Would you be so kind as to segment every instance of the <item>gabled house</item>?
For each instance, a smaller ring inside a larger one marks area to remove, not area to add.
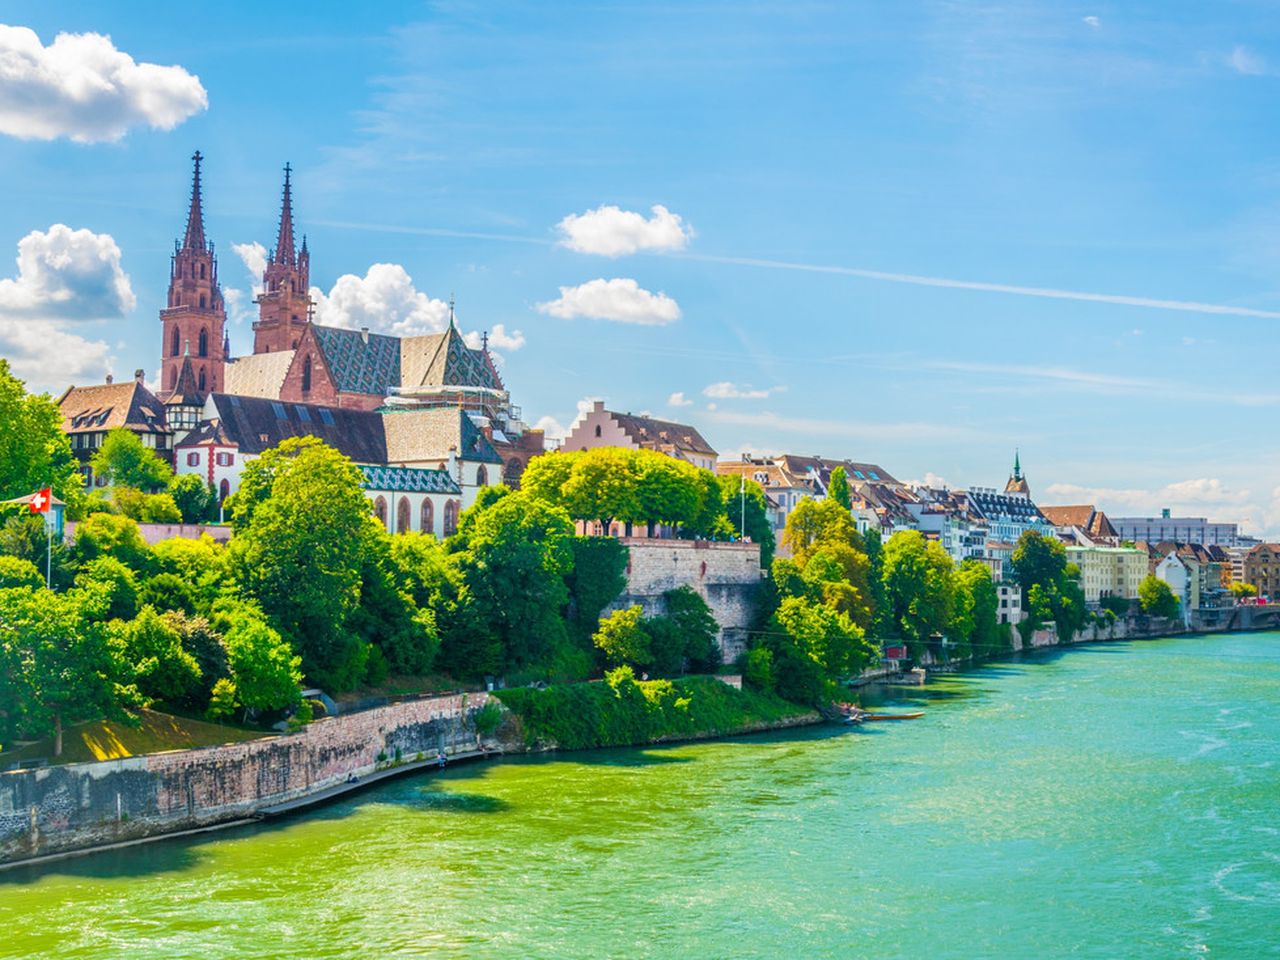
[[[580,415],[560,447],[568,451],[582,451],[606,447],[619,447],[625,449],[646,449],[688,462],[700,468],[715,471],[717,453],[694,426],[639,415],[606,410],[602,401],[595,401],[591,410]]]
[[[106,478],[94,478],[88,460],[102,443],[108,431],[122,427],[137,434],[144,446],[154,450],[167,462],[172,462],[171,437],[164,404],[145,386],[143,370],[137,370],[131,380],[115,384],[109,375],[105,384],[83,387],[70,386],[57,401],[63,419],[62,428],[69,437],[73,453],[80,462],[86,486],[105,487]]]

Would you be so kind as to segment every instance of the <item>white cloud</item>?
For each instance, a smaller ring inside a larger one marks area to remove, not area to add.
[[[1083,18],[1083,22],[1090,27],[1097,30],[1100,26],[1100,21],[1099,17],[1092,15]]]
[[[24,139],[52,140],[63,136],[79,142],[119,141],[133,126],[145,125],[167,131],[208,106],[207,94],[198,78],[181,67],[135,62],[132,57],[116,48],[108,35],[59,33],[47,48],[30,28],[0,25],[0,132]]]
[[[267,265],[267,251],[264,245],[255,241],[248,243],[232,243],[232,249],[244,264],[248,273],[251,291],[255,295],[261,292],[263,276]]]
[[[652,216],[647,219],[641,213],[623,210],[615,205],[603,205],[582,214],[569,214],[556,225],[562,236],[561,245],[577,252],[614,257],[645,251],[675,251],[684,249],[694,234],[693,229],[683,223],[682,218],[661,205],[651,207]]]
[[[0,280],[0,354],[9,359],[14,372],[37,389],[60,390],[75,379],[103,377],[110,363],[108,344],[100,340],[90,340],[68,329],[75,324],[118,319],[134,309],[136,302],[129,279],[121,267],[121,252],[111,236],[55,223],[47,232],[32,231],[18,243],[17,276]]]
[[[526,344],[526,339],[522,331],[515,330],[508,333],[504,324],[495,324],[489,332],[488,345],[492,349],[513,351],[518,350]],[[480,349],[483,344],[483,337],[481,331],[472,331],[464,335],[465,342],[473,349]]]
[[[936,489],[950,489],[952,485],[948,481],[947,479],[931,471],[927,471],[922,479],[905,481],[908,486],[921,487],[926,487]]]
[[[1243,45],[1236,45],[1227,59],[1228,65],[1239,74],[1251,76],[1260,76],[1268,73],[1268,67],[1266,61],[1259,55],[1253,52]]]
[[[570,430],[552,416],[542,416],[534,425],[534,429],[544,431],[546,438],[550,440],[563,441]]]
[[[782,392],[787,388],[783,386],[761,389],[754,388],[749,385],[738,385],[728,381],[710,384],[702,391],[704,396],[720,399],[764,399],[775,393]]]
[[[655,294],[640,287],[633,278],[616,278],[607,280],[599,278],[574,287],[560,286],[560,297],[555,300],[538,304],[537,309],[542,313],[566,319],[582,317],[645,325],[664,325],[679,319],[681,313],[677,302],[662,292]]]
[[[689,406],[693,404],[693,401],[686,398],[683,392],[679,391],[672,393],[669,397],[667,402],[669,406],[678,407]]]
[[[432,298],[415,288],[412,279],[400,264],[374,263],[363,278],[350,274],[340,276],[328,294],[313,286],[310,292],[315,305],[315,318],[319,323],[354,329],[367,327],[372,331],[400,336],[410,336],[442,331],[446,327],[450,309],[446,302]]]

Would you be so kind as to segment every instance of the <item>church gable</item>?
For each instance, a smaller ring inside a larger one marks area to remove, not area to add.
[[[323,356],[335,389],[342,393],[354,393],[385,397],[391,393],[392,388],[400,386],[401,342],[397,337],[327,326],[309,324],[309,330]]]
[[[280,398],[285,400],[320,403],[337,403],[339,389],[327,364],[325,355],[315,335],[316,325],[309,324],[301,337],[280,391]]]
[[[403,384],[412,387],[476,387],[502,391],[504,386],[486,351],[471,349],[453,324],[442,334],[406,338],[402,345]]]

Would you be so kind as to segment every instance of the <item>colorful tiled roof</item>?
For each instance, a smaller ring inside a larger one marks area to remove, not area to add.
[[[385,396],[389,395],[392,387],[400,386],[401,368],[401,340],[393,336],[312,324],[311,328],[330,372],[339,391]]]
[[[444,333],[404,338],[401,342],[401,383],[406,388],[429,386],[455,386],[478,387],[502,391],[505,387],[486,351],[469,347],[456,327],[451,324]]]
[[[360,465],[360,469],[364,477],[363,487],[370,490],[415,493],[434,493],[457,494],[461,492],[459,486],[447,470],[381,466]]]

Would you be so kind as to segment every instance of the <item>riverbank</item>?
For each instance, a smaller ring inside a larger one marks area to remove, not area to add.
[[[736,679],[687,678],[677,681],[630,682],[617,691],[604,683],[501,692],[500,697],[482,693],[416,700],[318,721],[291,734],[237,743],[96,762],[0,773],[0,870],[254,821],[331,801],[382,780],[431,769],[443,753],[451,762],[507,754],[695,740],[739,735],[821,722],[818,713],[735,686]],[[509,701],[495,727],[490,705]]]

